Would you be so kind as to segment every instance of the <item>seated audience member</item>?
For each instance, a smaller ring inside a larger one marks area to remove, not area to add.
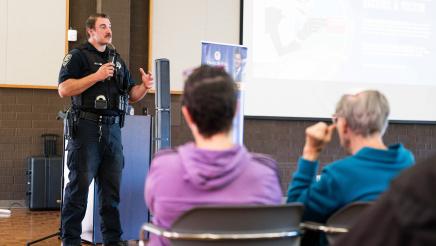
[[[182,113],[193,135],[195,142],[187,143],[174,149],[160,151],[153,159],[145,187],[145,199],[152,216],[153,223],[164,228],[169,228],[176,219],[184,212],[195,206],[208,205],[254,204],[280,204],[282,195],[275,161],[264,155],[249,153],[245,147],[233,143],[231,131],[232,122],[237,106],[237,97],[234,80],[221,68],[204,65],[194,70],[185,83],[182,104]],[[149,245],[169,245],[167,240],[151,235]]]
[[[380,198],[372,207],[365,211],[350,232],[344,235],[336,245],[370,246],[425,246],[436,245],[436,197],[433,192],[436,186],[436,154],[425,161],[414,166],[404,172],[392,182],[390,189],[384,194]]]
[[[377,91],[367,90],[354,95],[344,95],[337,104],[336,111],[333,117],[334,124],[330,125],[322,122],[306,128],[306,140],[302,156],[298,161],[298,167],[289,186],[287,202],[302,202],[305,206],[303,219],[322,223],[337,210],[350,203],[358,201],[372,201],[377,199],[379,195],[387,189],[391,180],[397,176],[401,171],[411,166],[414,162],[413,154],[400,144],[386,146],[382,140],[382,136],[386,129],[388,124],[389,107],[388,102],[384,95]],[[351,156],[335,161],[324,168],[318,180],[317,178],[318,158],[322,151],[329,142],[335,129],[337,130],[341,145]]]

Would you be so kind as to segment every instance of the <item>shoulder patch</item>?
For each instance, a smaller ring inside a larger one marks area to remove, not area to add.
[[[72,56],[72,54],[67,54],[64,58],[62,64],[63,67],[66,67],[70,61]]]

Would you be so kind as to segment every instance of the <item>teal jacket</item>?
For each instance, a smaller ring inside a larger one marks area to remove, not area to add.
[[[396,177],[401,171],[413,165],[414,161],[414,155],[400,144],[389,146],[388,150],[380,150],[367,147],[363,148],[354,155],[345,158],[334,162],[326,166],[322,171],[319,180],[316,179],[318,164],[317,160],[313,162],[300,158],[298,161],[297,171],[293,174],[293,178],[289,186],[287,194],[287,202],[302,202],[305,206],[305,210],[303,219],[318,222],[325,222],[329,216],[342,207],[350,203],[357,201],[372,201],[377,199],[379,195],[387,189],[392,179]]]

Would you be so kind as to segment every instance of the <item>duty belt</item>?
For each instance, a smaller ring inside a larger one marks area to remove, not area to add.
[[[107,116],[99,115],[94,113],[82,111],[79,111],[79,118],[96,122],[100,122],[103,124],[111,125],[114,124],[118,124],[120,121],[120,117],[118,116]]]

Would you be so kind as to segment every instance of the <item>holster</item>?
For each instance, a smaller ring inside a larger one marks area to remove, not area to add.
[[[78,111],[76,110],[77,109],[71,108],[66,112],[66,116],[65,123],[66,123],[65,128],[65,134],[68,140],[69,139],[74,139],[76,135],[77,131],[78,122],[79,118]]]

